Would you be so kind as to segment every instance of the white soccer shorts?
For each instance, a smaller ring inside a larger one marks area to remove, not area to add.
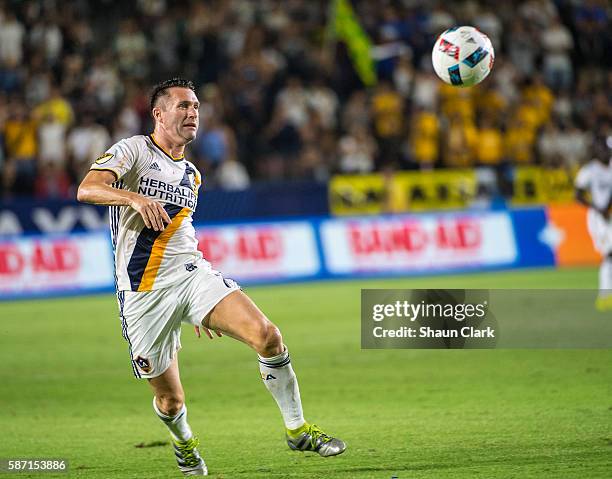
[[[201,260],[185,266],[191,268],[191,273],[185,281],[162,289],[145,292],[119,291],[118,298],[123,336],[128,341],[134,375],[138,378],[155,378],[167,370],[181,346],[180,338],[182,322],[200,326],[203,320],[221,300],[231,293],[240,289],[239,285],[231,279],[225,278],[218,272],[212,269],[206,261]]]
[[[589,209],[587,216],[587,226],[596,250],[603,255],[606,256],[612,253],[612,221],[604,219],[603,216],[593,209]]]

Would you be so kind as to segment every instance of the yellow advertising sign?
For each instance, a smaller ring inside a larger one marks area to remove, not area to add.
[[[517,167],[514,171],[512,204],[517,205],[560,203],[574,202],[574,186],[573,181],[576,173],[562,168],[543,168],[542,167]]]
[[[476,194],[477,187],[476,174],[471,170],[445,170],[441,171],[413,172],[399,172],[385,177],[379,174],[365,175],[341,175],[333,177],[329,185],[330,211],[335,215],[372,214],[412,211],[421,211],[433,209],[458,209],[467,207]]]
[[[329,184],[330,211],[335,215],[375,214],[416,211],[468,208],[478,193],[478,179],[475,170],[467,169],[445,170],[399,172],[385,176],[381,174],[359,175],[340,175],[333,177]],[[518,167],[514,169],[512,205],[521,205],[574,202],[574,191],[573,180],[575,173],[562,168],[547,169],[535,167]]]
[[[439,171],[403,172],[395,174],[391,192],[391,203],[393,212],[418,211],[437,209],[459,209],[467,207],[476,195],[477,189],[476,173],[472,170],[443,170]]]
[[[330,209],[334,215],[369,214],[378,214],[388,211],[387,205],[389,196],[387,183],[382,175],[376,174],[369,175],[339,175],[332,177],[329,183],[329,195]]]

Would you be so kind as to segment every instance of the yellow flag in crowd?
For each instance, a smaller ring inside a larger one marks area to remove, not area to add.
[[[375,84],[377,79],[375,69],[375,65],[371,55],[372,44],[370,39],[365,31],[360,24],[358,19],[350,3],[350,0],[334,0],[330,17],[331,28],[336,38],[342,41],[346,44],[354,67],[362,82],[367,86],[371,86]]]

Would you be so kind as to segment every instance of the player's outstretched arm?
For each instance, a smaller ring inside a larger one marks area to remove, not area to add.
[[[158,231],[163,231],[166,224],[172,223],[170,217],[159,202],[136,193],[111,187],[116,180],[115,175],[109,171],[90,171],[83,180],[79,186],[77,193],[77,201],[99,205],[116,206],[129,206],[136,210],[142,217],[146,227]]]

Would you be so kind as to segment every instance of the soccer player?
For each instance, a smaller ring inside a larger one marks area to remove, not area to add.
[[[603,257],[599,272],[599,293],[596,302],[597,309],[603,311],[612,309],[612,223],[610,217],[610,209],[612,205],[612,168],[610,161],[607,146],[606,148],[599,148],[593,160],[583,166],[579,171],[575,180],[576,194],[576,199],[589,208],[587,216],[588,229],[596,249]],[[590,201],[586,193],[590,193]]]
[[[153,410],[170,431],[179,468],[186,475],[207,475],[207,468],[197,449],[198,443],[188,424],[183,390],[179,377],[178,355],[182,322],[193,324],[197,335],[203,330],[208,337],[227,335],[245,343],[257,352],[261,378],[277,403],[284,421],[288,446],[297,451],[314,451],[324,457],[344,453],[345,443],[304,420],[298,383],[279,329],[265,316],[236,283],[213,270],[198,250],[191,218],[197,203],[201,174],[184,156],[185,146],[196,138],[199,119],[199,103],[192,82],[177,77],[159,84],[152,91],[150,107],[155,124],[152,135],[140,135],[119,141],[95,161],[78,189],[78,201],[110,206],[110,228],[115,257],[115,280],[123,336],[128,343],[133,371],[136,377],[147,379],[154,393]]]

